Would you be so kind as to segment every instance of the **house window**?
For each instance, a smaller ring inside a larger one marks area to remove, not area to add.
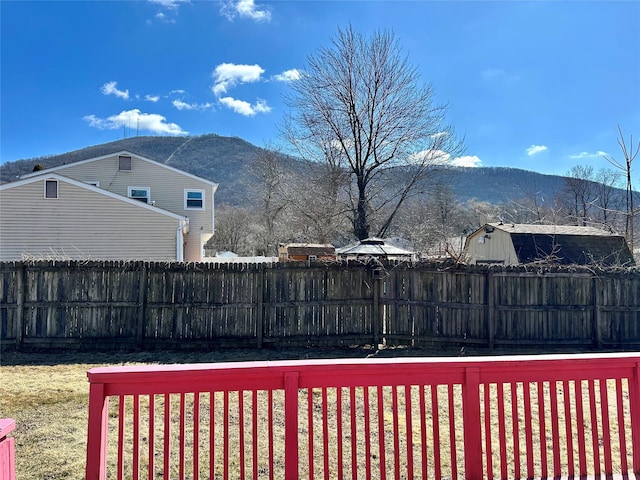
[[[99,181],[87,181],[86,183],[93,186],[98,187],[99,187]]]
[[[184,209],[204,209],[205,194],[204,190],[184,190]]]
[[[56,180],[45,180],[45,186],[44,195],[46,199],[57,199],[58,197],[58,181]]]
[[[130,156],[119,156],[118,161],[119,170],[122,171],[131,171],[132,169],[132,160]]]
[[[150,188],[146,187],[128,187],[128,197],[145,203],[149,203],[150,195]]]

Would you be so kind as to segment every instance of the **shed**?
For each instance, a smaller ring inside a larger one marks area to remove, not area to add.
[[[577,264],[581,265],[597,263],[607,266],[616,265],[633,265],[634,261],[624,237],[597,228],[584,226],[489,223],[470,234],[465,243],[465,254],[471,264],[493,264],[516,265],[542,261],[558,264]]]
[[[375,258],[389,260],[402,260],[409,261],[415,259],[415,252],[403,249],[392,245],[379,238],[372,237],[360,241],[358,244],[344,247],[336,250],[338,258],[345,260],[357,260],[369,258]]]
[[[336,261],[336,250],[334,246],[330,244],[296,243],[290,243],[288,244],[280,244],[278,250],[278,257],[280,262],[285,262],[298,261],[302,262],[313,261]]]

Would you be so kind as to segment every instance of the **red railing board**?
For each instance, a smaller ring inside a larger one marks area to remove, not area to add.
[[[7,437],[15,428],[15,423],[14,419],[4,418],[0,420],[0,480],[15,480],[15,441],[13,437]]]
[[[561,356],[489,357],[459,359],[423,358],[294,361],[92,368],[89,372],[90,393],[86,480],[104,480],[108,478],[182,479],[217,478],[355,479],[362,478],[528,478],[579,475],[619,474],[630,475],[640,472],[640,353]],[[111,409],[109,399],[118,402]]]

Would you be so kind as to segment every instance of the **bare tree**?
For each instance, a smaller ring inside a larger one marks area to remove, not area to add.
[[[274,256],[277,252],[277,244],[281,234],[278,230],[278,221],[284,216],[288,203],[285,193],[286,187],[287,172],[285,166],[281,163],[282,154],[274,149],[263,149],[253,160],[252,167],[253,174],[258,178],[258,185],[255,192],[259,199],[259,221],[263,229],[260,245],[257,247],[258,253]]]
[[[345,237],[344,231],[349,231],[345,221],[345,207],[341,199],[341,188],[344,184],[345,171],[337,169],[331,169],[324,165],[314,165],[310,164],[304,173],[295,175],[288,186],[287,193],[289,200],[289,204],[287,220],[294,229],[294,237],[290,240],[326,243],[343,242],[351,239]]]
[[[610,169],[601,168],[595,175],[596,184],[594,186],[595,199],[594,206],[597,207],[597,214],[596,221],[600,222],[602,225],[612,232],[616,231],[618,215],[621,209],[621,197],[617,192],[619,185],[619,177],[618,173]]]
[[[614,157],[605,155],[604,158],[615,167],[624,173],[626,181],[626,196],[625,237],[631,251],[634,252],[634,221],[637,214],[634,205],[632,181],[632,163],[640,151],[640,141],[634,146],[632,134],[629,138],[629,145],[627,146],[620,126],[618,125],[619,136],[617,142],[621,149],[624,160],[623,162],[617,161]]]
[[[251,255],[252,249],[247,234],[249,227],[254,223],[251,215],[246,209],[227,205],[216,206],[216,230],[214,235],[208,243],[212,247],[215,252],[230,251],[240,255]]]
[[[326,164],[328,173],[348,172],[348,182],[340,186],[338,198],[344,199],[355,236],[360,239],[368,237],[373,230],[377,236],[383,236],[391,226],[395,216],[406,201],[423,188],[434,164],[443,163],[462,152],[462,144],[456,138],[451,127],[443,123],[447,107],[435,103],[432,86],[420,84],[418,73],[403,54],[394,35],[388,32],[378,32],[368,39],[349,27],[339,30],[330,47],[320,49],[317,54],[309,57],[306,71],[293,85],[291,94],[286,100],[291,109],[290,117],[284,120],[284,135],[303,159]]]
[[[564,187],[566,198],[566,204],[572,221],[579,225],[586,226],[589,222],[589,211],[595,199],[594,194],[594,178],[593,167],[585,165],[576,165],[570,169],[565,178]]]

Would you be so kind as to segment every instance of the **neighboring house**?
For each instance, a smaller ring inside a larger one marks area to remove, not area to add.
[[[397,260],[410,261],[415,259],[416,253],[386,243],[383,239],[372,237],[367,239],[361,240],[358,244],[337,249],[338,258],[344,260],[360,260],[374,258],[388,260]]]
[[[105,259],[182,260],[184,239],[189,227],[188,218],[98,188],[57,174],[49,174],[0,185],[0,260],[19,260],[24,258],[47,259]]]
[[[214,234],[214,200],[217,184],[155,161],[127,152],[118,152],[23,175],[21,180],[0,186],[1,218],[0,259],[20,258],[21,254],[32,255],[48,255],[53,252],[69,258],[174,260],[181,261],[201,261],[204,256],[204,245]],[[172,251],[157,251],[156,243],[165,243],[168,236],[173,239]],[[48,188],[57,189],[57,197],[49,196]],[[49,216],[39,215],[38,208],[50,212]],[[16,216],[19,211],[24,213],[22,217]]]
[[[593,227],[553,225],[513,224],[491,223],[484,226],[468,236],[465,246],[465,255],[470,264],[491,264],[516,265],[542,261],[559,264],[583,264],[598,263],[604,265],[633,265],[633,258],[624,238]]]
[[[293,243],[288,244],[280,244],[278,250],[278,261],[283,262],[300,261],[304,262],[309,261],[336,261],[336,250],[334,246],[330,244]]]

